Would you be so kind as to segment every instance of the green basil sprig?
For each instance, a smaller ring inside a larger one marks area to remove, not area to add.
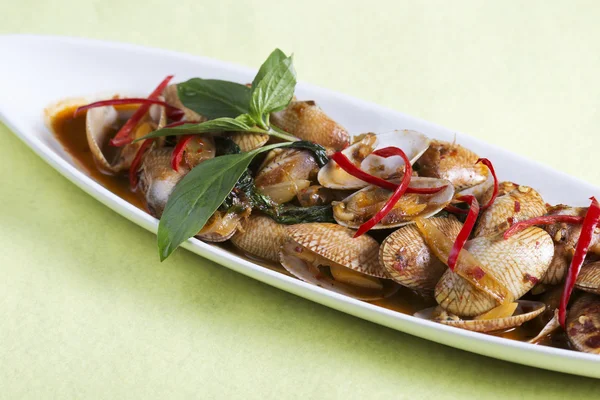
[[[244,153],[225,155],[204,161],[191,170],[176,186],[167,203],[159,223],[158,234],[158,240],[159,254],[161,261],[165,259],[183,242],[198,233],[231,192],[240,178],[246,171],[254,157],[259,154],[276,148],[289,147],[309,148],[324,155],[325,149],[318,145],[310,142],[297,141],[272,144]],[[322,157],[317,155],[317,159]]]
[[[200,114],[207,117],[210,121],[194,124],[187,124],[171,128],[165,128],[157,130],[139,139],[140,140],[163,136],[171,136],[195,134],[211,132],[247,132],[268,134],[287,141],[295,141],[299,139],[271,125],[269,121],[270,113],[282,110],[288,105],[293,97],[296,83],[296,75],[291,56],[286,56],[281,50],[275,49],[260,68],[253,81],[251,88],[237,83],[219,80],[206,80],[198,78],[191,79],[177,85],[179,97],[183,105]]]

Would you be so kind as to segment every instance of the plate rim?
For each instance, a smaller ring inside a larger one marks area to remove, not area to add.
[[[600,378],[600,356],[544,346],[533,345],[528,343],[460,329],[421,319],[348,297],[304,282],[245,260],[230,252],[192,238],[184,243],[182,247],[221,265],[272,286],[345,313],[430,341],[489,357],[538,368],[595,378]],[[0,108],[0,119],[6,126],[41,158],[78,187],[117,213],[156,235],[158,223],[156,219],[111,192],[85,173],[69,163],[34,135],[23,131]],[[21,34],[0,35],[0,48],[4,41],[23,41],[32,40],[80,46],[93,46],[149,53],[155,56],[177,58],[226,68],[234,73],[245,74],[255,72],[251,68],[209,58],[171,50],[126,43],[65,36]],[[302,82],[303,89],[335,98],[351,104],[397,115],[434,126],[444,130],[448,129],[424,120],[344,94]],[[484,143],[495,150],[523,160],[545,170],[557,174],[584,185],[594,187],[587,182],[542,164],[465,134],[456,132],[474,142]],[[505,348],[518,351],[519,355],[502,353]],[[546,366],[538,361],[570,361],[564,364],[548,362]],[[481,346],[487,344],[492,346],[487,350]]]

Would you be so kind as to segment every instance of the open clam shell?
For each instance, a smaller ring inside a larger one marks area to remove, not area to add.
[[[245,217],[245,213],[227,212],[216,211],[197,235],[195,235],[197,238],[206,242],[213,242],[217,243],[229,240],[237,231],[241,221]]]
[[[107,106],[89,109],[86,114],[86,136],[89,147],[95,162],[99,169],[107,173],[116,174],[128,169],[133,161],[134,157],[142,143],[138,142],[129,144],[122,147],[114,147],[109,144],[110,139],[116,134],[118,130],[131,116],[135,109],[127,108],[116,108],[112,106]],[[136,128],[134,134],[135,138],[141,137],[147,134],[166,123],[166,114],[164,107],[154,106],[150,108],[149,116],[142,119]]]
[[[566,324],[566,330],[569,340],[577,350],[584,352],[596,354],[600,354],[600,297],[594,294],[586,293],[573,302],[568,312]]]
[[[164,90],[165,101],[169,104],[183,111],[185,120],[190,121],[194,121],[203,122],[207,120],[207,118],[184,106],[179,97],[178,93],[177,84],[171,84]]]
[[[474,238],[466,243],[465,248],[490,271],[494,272],[494,277],[509,290],[514,299],[518,299],[533,287],[546,272],[552,259],[554,251],[554,246],[551,238],[544,230],[536,227],[529,227],[505,240],[501,235]],[[460,316],[475,316],[485,313],[498,305],[489,295],[477,289],[467,281],[454,272],[447,270],[435,287],[435,299],[445,310]]]
[[[360,140],[342,151],[353,163],[372,175],[385,179],[399,176],[403,172],[404,162],[400,157],[383,158],[370,154],[375,150],[391,146],[397,147],[403,150],[413,164],[429,147],[430,139],[423,134],[412,130],[399,130],[377,135],[370,133],[366,135]],[[330,160],[319,172],[318,181],[323,186],[334,189],[359,189],[365,187],[369,184],[347,173],[334,161]]]
[[[596,294],[600,295],[600,260],[583,266],[577,278],[575,286],[579,289],[587,292]]]
[[[544,215],[547,211],[546,205],[543,199],[539,193],[530,187],[507,182],[503,182],[500,186],[499,195],[491,206],[482,212],[474,231],[474,237],[492,235],[498,233],[503,232],[515,223]],[[487,197],[491,197],[492,188],[487,191],[490,193]]]
[[[454,194],[454,189],[451,183],[442,179],[413,177],[409,186],[416,188],[432,188],[446,186],[446,188],[434,194],[404,194],[393,209],[376,225],[371,229],[386,229],[400,227],[412,223],[418,218],[427,218],[436,214],[451,202]],[[369,186],[354,193],[340,202],[332,202],[335,221],[342,226],[357,229],[379,211],[392,194],[391,191],[374,186]]]
[[[476,163],[480,156],[458,144],[437,140],[432,140],[429,147],[418,161],[419,171],[419,176],[432,177],[446,179],[452,182],[458,192],[464,189],[478,185],[486,181],[489,174],[489,170],[485,165]]]
[[[501,318],[483,319],[471,319],[467,320],[449,316],[443,312],[439,312],[439,307],[433,307],[414,313],[415,317],[432,320],[443,324],[477,332],[494,332],[503,331],[517,327],[528,321],[532,320],[543,312],[546,307],[544,303],[534,301],[518,300],[518,304],[513,314],[509,316]]]
[[[429,248],[415,225],[407,225],[396,230],[385,239],[380,246],[379,259],[381,264],[393,280],[402,285],[416,290],[433,291],[437,283],[448,267],[441,262]],[[462,228],[462,224],[454,216],[447,218],[441,218],[435,217],[429,220],[446,235],[454,241]]]
[[[253,215],[241,223],[241,228],[231,238],[231,242],[238,248],[246,253],[256,257],[272,261],[278,262],[280,249],[287,238],[285,226],[276,222],[268,217],[260,215]]]
[[[385,271],[378,263],[377,255],[379,250],[379,245],[374,239],[367,235],[354,239],[354,231],[335,224],[323,223],[311,223],[294,225],[287,227],[288,239],[281,249],[280,260],[285,269],[298,278],[321,287],[362,300],[374,300],[383,298],[392,294],[397,290],[398,286],[390,280]],[[366,284],[352,284],[348,281],[342,280],[335,277],[334,270],[350,270],[352,276]],[[330,274],[319,267],[330,267]]]

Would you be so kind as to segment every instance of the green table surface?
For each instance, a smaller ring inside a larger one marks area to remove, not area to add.
[[[337,312],[255,281],[182,250],[161,265],[155,246],[155,237],[92,199],[37,157],[4,126],[0,130],[0,399],[225,398],[484,398],[579,399],[600,397],[599,381],[511,364],[432,343]],[[70,1],[0,0],[0,33],[32,33],[80,36],[167,48],[256,67],[275,46],[294,53],[299,79],[384,105],[472,135],[600,185],[596,154],[600,127],[599,1],[388,1],[384,2],[264,1]]]

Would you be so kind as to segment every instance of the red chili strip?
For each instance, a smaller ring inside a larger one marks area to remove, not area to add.
[[[507,239],[513,235],[531,226],[540,225],[549,225],[557,223],[582,224],[584,221],[583,217],[567,215],[549,215],[547,216],[542,216],[519,222],[513,225],[507,230],[504,233],[504,239]]]
[[[130,134],[133,130],[148,111],[150,106],[149,104],[142,104],[134,113],[130,119],[125,123],[109,143],[113,146],[119,147],[131,143],[133,139]],[[165,78],[147,98],[151,100],[157,100],[158,96],[160,96],[170,81],[174,77],[171,75]]]
[[[471,195],[467,195],[456,198],[467,203],[470,205],[467,217],[455,241],[448,258],[448,267],[454,272],[460,253],[470,236],[478,216],[480,207],[476,198]]]
[[[398,185],[370,174],[362,170],[351,162],[343,152],[337,152],[331,156],[331,159],[335,161],[344,171],[353,176],[368,183],[394,192],[397,189]],[[406,191],[406,193],[422,194],[434,194],[445,189],[447,185],[433,188],[413,188],[409,187]],[[371,153],[385,158],[389,157],[388,153],[381,152],[390,148],[384,148]]]
[[[486,204],[481,207],[481,209],[485,210],[486,209],[492,205],[497,197],[499,189],[499,184],[493,165],[489,159],[485,158],[481,158],[477,160],[476,164],[481,163],[488,167],[491,173],[494,180],[494,183],[492,196],[488,202]]]
[[[466,214],[470,211],[469,210],[460,208],[455,206],[451,204],[449,204],[443,209],[445,210],[452,213],[459,214]]]
[[[134,191],[136,190],[138,183],[138,171],[141,165],[142,158],[146,150],[147,150],[154,140],[155,139],[147,139],[142,143],[135,156],[129,170],[129,176],[130,188]]]
[[[371,153],[385,158],[393,156],[401,156],[405,162],[404,175],[401,182],[397,187],[394,192],[380,211],[375,214],[371,219],[361,225],[354,236],[356,238],[367,232],[384,218],[394,207],[398,201],[407,190],[412,176],[412,168],[410,161],[406,155],[401,149],[394,147],[387,147]]]
[[[120,105],[137,104],[144,104],[151,105],[156,104],[164,107],[173,114],[179,115],[179,113],[183,115],[183,111],[163,101],[144,98],[124,98],[120,99],[112,99],[99,101],[82,106],[76,109],[73,115],[74,117],[81,112],[89,109],[94,108],[108,106]]]
[[[193,139],[194,135],[185,135],[180,138],[172,153],[171,164],[172,169],[179,172],[179,167],[182,160],[184,154],[185,148],[189,142]]]
[[[565,328],[566,318],[566,309],[576,281],[578,274],[587,254],[596,226],[600,220],[600,205],[594,197],[590,197],[592,202],[584,218],[579,239],[570,265],[563,292],[561,298],[559,309],[559,321],[562,327]]]

